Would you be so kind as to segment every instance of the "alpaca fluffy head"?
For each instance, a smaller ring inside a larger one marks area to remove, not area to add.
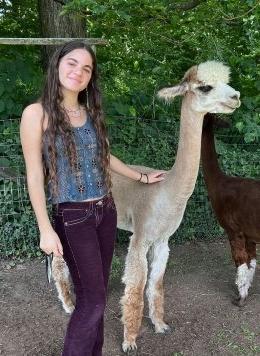
[[[213,84],[217,82],[221,82],[226,84],[229,83],[230,73],[230,68],[222,63],[223,62],[213,61],[208,61],[198,65],[197,70],[197,80],[208,85]]]
[[[208,61],[192,67],[185,73],[185,74],[183,79],[180,84],[169,88],[164,88],[158,92],[158,97],[163,98],[167,103],[173,100],[176,95],[190,95],[190,106],[194,111],[202,113],[230,113],[240,106],[240,93],[228,85],[230,73],[229,67],[218,61]]]

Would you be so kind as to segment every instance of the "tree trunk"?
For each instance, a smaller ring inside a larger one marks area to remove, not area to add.
[[[65,14],[67,15],[59,15],[62,10],[62,1],[46,0],[38,0],[38,6],[42,37],[53,38],[58,37],[78,38],[82,38],[86,37],[86,32],[85,19],[77,17],[74,15]],[[49,62],[49,60],[52,54],[57,47],[55,46],[43,46],[43,66],[46,68]]]

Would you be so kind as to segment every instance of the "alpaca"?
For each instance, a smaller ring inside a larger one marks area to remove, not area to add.
[[[124,339],[122,347],[124,352],[136,349],[136,339],[141,323],[143,311],[143,293],[147,281],[148,265],[147,257],[149,249],[150,274],[146,291],[149,307],[149,315],[157,333],[163,333],[170,329],[164,321],[164,301],[163,278],[169,254],[168,240],[180,225],[187,202],[194,189],[199,167],[201,142],[202,125],[204,116],[207,112],[230,113],[240,106],[239,93],[227,84],[229,80],[229,68],[220,62],[210,61],[192,67],[188,70],[180,84],[173,87],[160,90],[158,96],[168,102],[178,95],[184,95],[181,110],[180,135],[176,160],[174,166],[167,172],[163,181],[150,185],[146,185],[116,174],[112,173],[113,195],[118,213],[118,228],[132,232],[126,260],[123,281],[125,285],[125,293],[121,299],[124,329]],[[54,260],[54,275],[60,296],[67,292],[69,287],[62,291],[60,286],[61,280],[56,278],[57,274],[64,281],[62,271],[55,271],[55,258]],[[133,166],[143,173],[151,172],[152,168]]]
[[[219,223],[227,233],[229,240],[233,259],[237,268],[236,283],[238,289],[239,297],[235,302],[239,307],[245,304],[249,289],[253,280],[256,266],[256,243],[260,243],[260,180],[228,176],[223,173],[219,166],[215,149],[213,126],[213,120],[210,114],[207,114],[203,127],[201,152],[203,173],[210,201]]]

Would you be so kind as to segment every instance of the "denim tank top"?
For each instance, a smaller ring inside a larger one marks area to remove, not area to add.
[[[76,169],[71,170],[69,161],[64,152],[62,139],[59,135],[56,139],[57,159],[57,181],[58,183],[57,196],[52,196],[52,182],[49,180],[48,187],[48,199],[52,204],[75,201],[79,201],[99,198],[107,194],[107,190],[104,177],[98,159],[98,148],[96,132],[90,117],[88,117],[84,125],[80,127],[73,127],[73,132],[77,154],[77,158]],[[49,164],[46,139],[44,140],[43,152],[45,161],[47,162],[47,168]]]

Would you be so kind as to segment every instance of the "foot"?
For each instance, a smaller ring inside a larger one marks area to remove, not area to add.
[[[63,308],[67,314],[72,314],[73,310],[74,312],[75,306],[72,304],[67,304],[63,303]]]
[[[127,353],[127,355],[135,355],[137,351],[137,346],[135,341],[129,342],[131,341],[124,341],[122,345],[123,352]]]
[[[233,304],[239,307],[242,307],[246,305],[247,298],[243,298],[239,296],[239,297],[233,299],[232,302]]]
[[[171,332],[171,328],[165,323],[163,322],[158,323],[154,324],[154,328],[156,333],[160,333],[167,334]]]

